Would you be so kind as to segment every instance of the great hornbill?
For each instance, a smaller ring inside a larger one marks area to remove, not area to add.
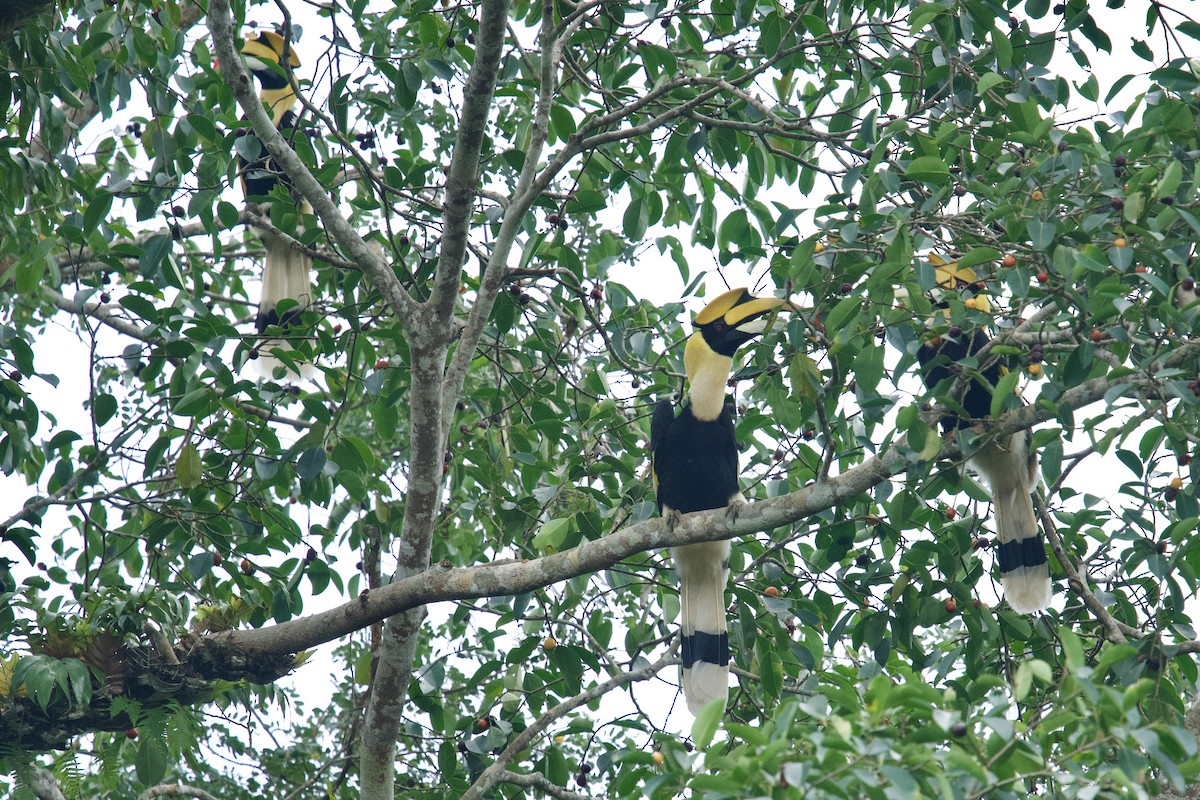
[[[982,476],[990,489],[997,533],[996,551],[1004,597],[1011,608],[1019,613],[1035,613],[1047,607],[1051,597],[1051,584],[1047,557],[1042,534],[1035,517],[1031,496],[1038,483],[1038,464],[1030,430],[1021,430],[1009,435],[983,438],[983,444],[970,456],[970,463]],[[995,354],[978,355],[992,340],[981,327],[971,331],[954,330],[955,335],[932,335],[920,346],[917,355],[925,385],[932,391],[940,385],[947,391],[954,389],[956,377],[963,376],[965,385],[960,396],[951,394],[950,400],[963,412],[941,420],[945,432],[966,429],[991,415],[993,390],[1008,370]],[[955,274],[954,264],[938,269],[939,283],[946,289],[961,289],[975,282],[973,273],[967,281]]]
[[[311,258],[272,233],[260,230],[265,252],[261,295],[256,322],[257,331],[262,335],[270,325],[285,326],[297,323],[299,314],[312,301]],[[297,118],[293,110],[297,97],[280,66],[286,53],[291,69],[301,65],[295,50],[281,35],[273,32],[261,32],[246,39],[241,50],[248,68],[261,86],[260,100],[285,138],[292,133]],[[267,200],[277,185],[290,192],[291,182],[265,151],[252,162],[238,157],[244,192],[247,200]],[[267,376],[281,363],[278,359],[263,357],[259,366]],[[276,347],[286,348],[286,342],[271,340],[260,345],[258,349],[265,352]],[[298,305],[280,316],[277,307],[285,299],[292,299]],[[311,215],[312,209],[306,200],[297,203],[297,212]]]
[[[683,359],[688,380],[688,403],[677,411],[671,399],[659,401],[653,413],[651,425],[651,462],[659,509],[673,529],[679,514],[728,507],[734,509],[744,501],[739,492],[738,448],[732,414],[724,399],[736,349],[765,330],[771,313],[781,308],[795,310],[787,300],[754,297],[745,289],[733,289],[715,298],[695,317],[695,330],[688,338]],[[726,627],[724,591],[729,567],[730,541],[688,544],[672,549],[680,582],[681,612],[682,688],[689,710],[695,715],[709,702],[726,699],[728,688],[729,651]]]

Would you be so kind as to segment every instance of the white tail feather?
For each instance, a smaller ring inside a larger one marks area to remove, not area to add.
[[[260,332],[269,324],[279,324],[279,319],[268,320],[280,302],[287,299],[294,300],[298,305],[287,313],[298,313],[312,303],[311,260],[307,254],[297,251],[271,233],[263,232],[262,237],[266,253],[264,261],[261,298],[258,315]],[[287,340],[271,339],[260,343],[258,347],[260,354],[256,367],[266,377],[272,377],[277,368],[287,368],[287,364],[269,353],[273,349],[292,349]],[[313,370],[310,364],[301,365],[301,377],[312,377]]]
[[[698,633],[722,637],[726,632],[725,586],[727,581],[730,542],[723,541],[691,544],[673,549],[680,585],[682,636],[691,637]],[[728,693],[728,665],[698,661],[683,670],[681,684],[689,710],[695,714],[711,701],[719,699],[724,703]]]
[[[1041,548],[1041,537],[1030,494],[1036,486],[1037,478],[1036,460],[1030,456],[1028,431],[1019,431],[1006,441],[989,443],[974,454],[973,463],[987,481],[991,489],[997,534],[997,553],[1004,544],[1035,539]],[[1047,562],[1034,565],[1019,565],[1001,574],[1005,600],[1017,613],[1035,613],[1048,607],[1051,597],[1051,584]]]

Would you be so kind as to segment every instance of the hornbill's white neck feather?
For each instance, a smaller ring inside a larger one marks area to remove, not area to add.
[[[711,421],[717,419],[720,415],[725,403],[725,392],[732,369],[733,358],[720,355],[710,348],[699,331],[690,336],[685,347],[684,360],[689,383],[689,399],[693,416],[702,421]]]

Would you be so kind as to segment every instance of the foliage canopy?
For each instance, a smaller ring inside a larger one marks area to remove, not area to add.
[[[1200,23],[1160,2],[1130,16],[1123,2],[812,0],[806,3],[408,0],[293,6],[284,31],[299,53],[303,135],[288,144],[268,127],[233,50],[249,18],[279,20],[279,5],[164,0],[76,0],[63,17],[33,16],[6,37],[3,46],[0,249],[0,459],[7,491],[28,498],[0,508],[0,766],[19,795],[129,796],[164,782],[188,783],[225,798],[286,797],[814,797],[1139,797],[1181,791],[1200,765],[1183,717],[1198,677],[1192,612],[1200,571],[1194,453],[1200,428],[1197,311],[1180,300],[1193,285],[1200,156]],[[680,391],[685,304],[720,286],[722,273],[786,292],[809,309],[744,353],[736,387],[749,509],[731,526],[718,514],[692,516],[671,535],[657,521],[643,453],[653,401]],[[995,430],[1036,427],[1056,607],[1035,620],[996,605],[986,492],[960,466],[985,430],[943,439],[937,416],[954,405],[952,386],[929,393],[915,377],[915,353],[930,324],[943,337],[986,326],[1011,370],[994,395]],[[736,534],[730,626],[738,685],[726,714],[687,722],[673,707],[677,602],[664,544]],[[317,366],[313,381],[256,378],[252,327],[263,230],[285,234],[316,257],[314,298],[291,353]],[[235,187],[238,157],[268,150],[316,211],[303,220],[288,197],[246,209]],[[273,684],[321,646],[333,641],[339,688],[327,703]],[[935,290],[937,264],[968,273],[987,302]],[[1132,63],[1114,71],[1112,53],[1133,24]]]

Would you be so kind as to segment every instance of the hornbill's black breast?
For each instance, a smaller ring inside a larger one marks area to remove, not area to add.
[[[960,336],[957,341],[945,337],[938,343],[926,342],[919,349],[917,355],[922,368],[922,377],[925,385],[931,389],[952,378],[958,371],[950,369],[952,365],[969,356],[974,356],[991,340],[983,330],[977,329],[972,333]],[[945,430],[968,427],[972,424],[971,420],[989,417],[991,412],[992,394],[990,386],[995,386],[1004,373],[1000,362],[990,355],[985,355],[983,359],[985,367],[977,373],[984,381],[974,377],[970,378],[960,403],[967,414],[967,418],[957,417],[943,418],[942,425]],[[942,391],[948,391],[952,383],[946,383]]]
[[[652,464],[657,485],[657,496],[659,511],[665,506],[683,513],[726,507],[738,490],[738,449],[731,411],[726,407],[715,421],[707,422],[696,419],[689,404],[684,406],[676,416],[672,401],[664,400],[656,406],[652,420],[651,435]]]

